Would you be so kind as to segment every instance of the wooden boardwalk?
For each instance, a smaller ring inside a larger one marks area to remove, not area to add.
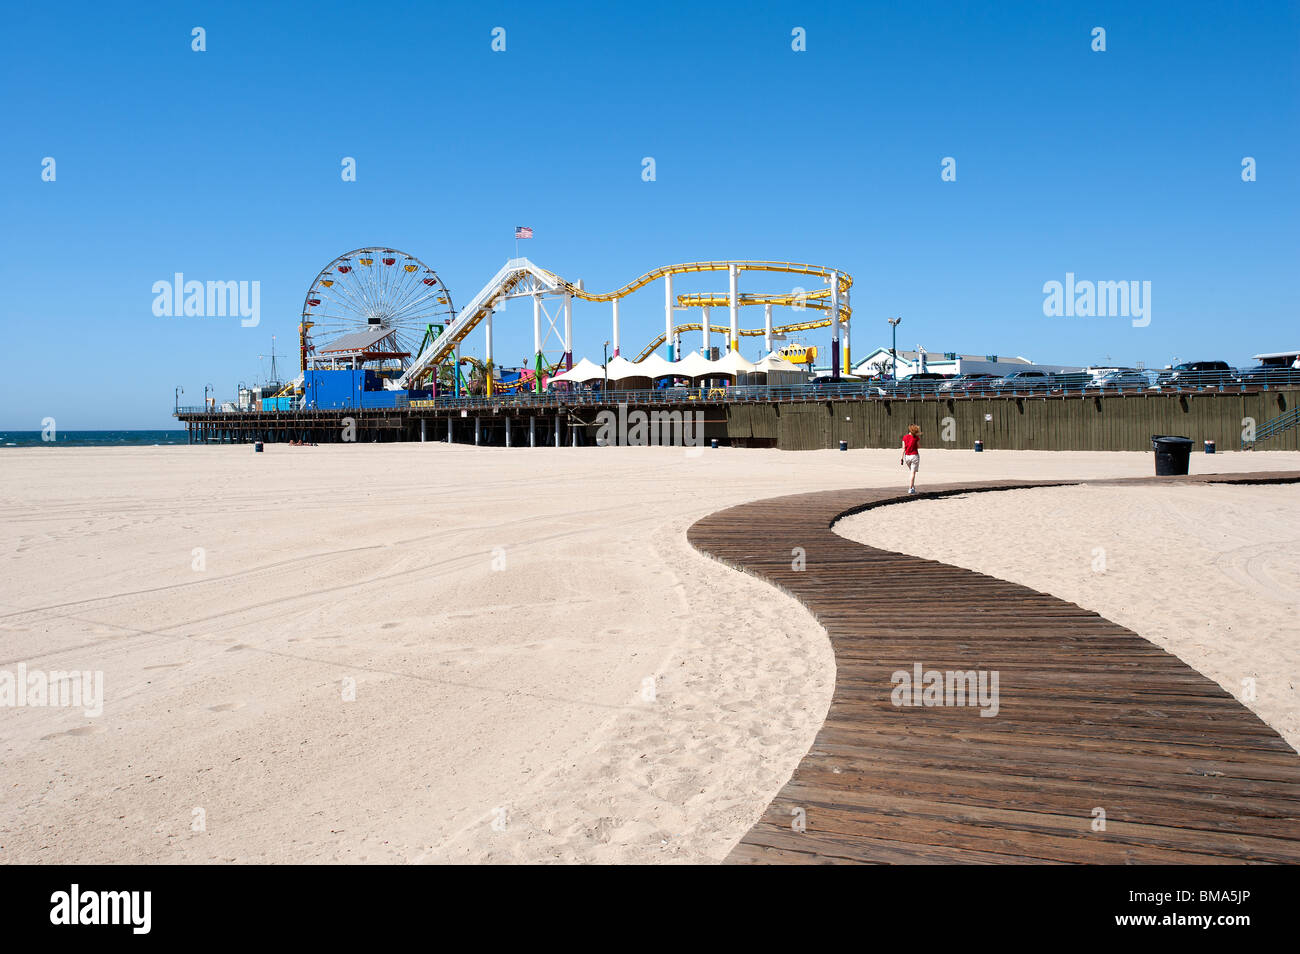
[[[715,513],[691,526],[687,536],[696,549],[775,584],[805,604],[830,634],[837,667],[835,691],[823,727],[792,777],[729,856],[730,863],[1300,863],[1300,757],[1273,730],[1210,679],[1134,633],[1080,607],[1018,585],[941,563],[875,549],[845,539],[829,529],[839,516],[906,499],[895,490],[863,489],[805,494],[753,502]],[[999,711],[988,718],[975,706],[894,706],[892,673],[922,670],[998,672]],[[910,500],[964,492],[1052,485],[1043,481],[933,486]],[[1158,479],[1247,483],[1300,481],[1300,473]],[[805,552],[806,568],[794,569],[796,547]],[[1105,812],[1105,830],[1095,830],[1098,809]]]

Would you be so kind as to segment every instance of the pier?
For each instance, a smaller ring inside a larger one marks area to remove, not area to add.
[[[1177,434],[1193,438],[1199,451],[1207,440],[1222,450],[1243,448],[1243,431],[1250,422],[1271,436],[1258,449],[1300,450],[1300,426],[1267,431],[1268,423],[1290,416],[1300,401],[1300,388],[1258,390],[1138,391],[1109,394],[1081,392],[1046,395],[931,395],[886,399],[864,390],[803,388],[681,388],[631,392],[520,393],[415,401],[399,407],[232,411],[179,407],[174,414],[185,425],[191,443],[303,442],[318,443],[432,441],[511,447],[595,445],[598,413],[623,407],[648,412],[696,411],[703,415],[703,443],[798,450],[881,447],[895,447],[908,424],[921,424],[927,448],[971,448],[978,439],[986,450],[1087,450],[1148,451],[1153,434]]]

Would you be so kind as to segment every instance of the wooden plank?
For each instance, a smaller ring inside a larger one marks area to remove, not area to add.
[[[1266,724],[1217,685],[1171,654],[1095,613],[1015,584],[953,566],[860,545],[833,533],[836,520],[877,506],[968,493],[1062,485],[1006,481],[938,486],[912,497],[871,489],[803,494],[745,504],[707,516],[688,529],[695,548],[792,594],[825,626],[837,659],[836,685],[827,717],[812,747],[765,813],[729,855],[728,863],[1300,863],[1300,756]],[[897,706],[891,699],[895,671],[912,672],[916,663],[926,670],[999,672],[998,714],[984,719],[975,705]],[[1114,403],[1083,401],[1076,411],[1079,434],[1095,433],[1105,407],[1109,441],[1128,439],[1131,421],[1150,421],[1153,414],[1194,421],[1206,409],[1168,394],[1125,415]],[[980,433],[994,433],[1001,446],[1035,446],[1035,401],[1014,409],[1000,401],[993,424],[983,425],[984,402],[970,402]],[[1093,484],[1300,482],[1299,472],[1089,481]],[[1093,809],[1106,810],[1106,830],[1093,831]],[[799,809],[806,814],[806,831],[791,827]],[[912,412],[900,405],[886,429]],[[792,564],[796,547],[805,554],[802,569]],[[873,439],[880,425],[871,420],[866,439]]]

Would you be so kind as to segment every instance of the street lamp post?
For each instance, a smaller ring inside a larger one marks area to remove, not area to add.
[[[205,385],[204,392],[204,411],[208,410],[209,406],[208,401],[208,396],[210,391],[214,392],[215,388],[210,384]]]
[[[176,386],[175,391],[175,410],[178,414],[179,410],[179,396],[184,393],[182,386]]]
[[[892,336],[891,352],[892,362],[892,370],[891,375],[894,382],[897,383],[897,356],[896,345],[897,325],[902,322],[900,317],[886,319],[891,326]]]
[[[604,341],[604,362],[603,366],[604,374],[604,382],[602,390],[602,401],[608,401],[608,353],[609,341]]]

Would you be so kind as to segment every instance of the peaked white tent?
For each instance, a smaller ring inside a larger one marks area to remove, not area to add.
[[[765,375],[767,384],[773,386],[787,385],[805,383],[808,379],[807,371],[783,358],[778,352],[773,351],[759,361],[754,367],[753,373]]]
[[[715,372],[715,363],[708,360],[700,352],[696,351],[691,353],[681,360],[675,363],[673,372],[683,377],[695,378],[705,376]]]
[[[617,382],[629,377],[640,377],[647,376],[647,372],[640,370],[637,365],[620,355],[610,359],[608,363],[608,377],[611,382]]]
[[[609,362],[609,381],[620,381],[630,378],[643,378],[656,379],[680,372],[675,364],[668,362],[658,354],[653,354],[639,362],[631,362],[619,356]]]
[[[579,383],[597,380],[602,380],[605,376],[605,369],[584,357],[570,370],[553,376],[548,380],[552,382],[565,381]]]
[[[738,351],[731,351],[716,361],[710,362],[712,374],[733,375],[738,380],[741,375],[747,375],[756,371],[756,366],[742,357]]]

